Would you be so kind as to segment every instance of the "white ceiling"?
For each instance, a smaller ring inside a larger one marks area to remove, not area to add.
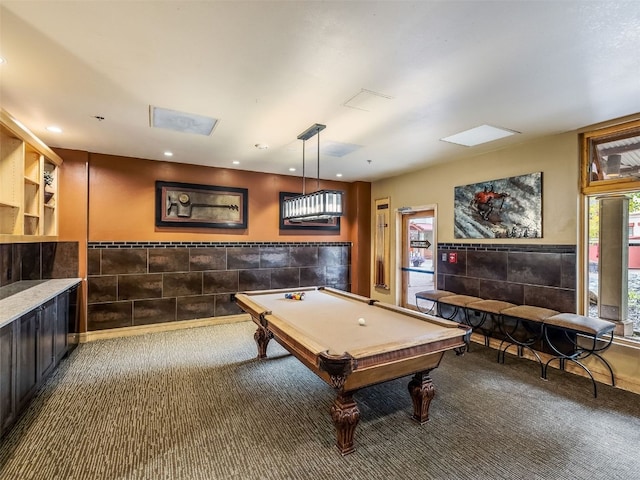
[[[362,147],[340,158],[322,154],[320,177],[333,179],[340,172],[344,181],[371,181],[462,156],[474,155],[541,136],[563,132],[640,111],[640,1],[614,1],[41,1],[0,1],[0,54],[7,62],[0,66],[0,99],[2,106],[51,146],[166,161],[164,150],[175,152],[171,161],[283,174],[292,166],[302,171],[302,142],[296,137],[315,122],[327,125],[320,135],[321,149],[349,144]],[[149,105],[220,119],[211,136],[178,133],[149,126]],[[444,143],[439,139],[485,123],[522,133],[473,148]],[[316,178],[316,136],[307,142],[307,177]],[[60,135],[48,132],[44,127],[55,124],[64,129]],[[255,144],[269,144],[269,149],[256,149]]]

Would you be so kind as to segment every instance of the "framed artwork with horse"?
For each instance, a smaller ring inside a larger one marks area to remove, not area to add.
[[[542,171],[524,175],[493,180],[467,185],[454,187],[454,238],[542,238]]]
[[[248,190],[243,188],[213,186],[196,184],[156,181],[156,198],[155,221],[156,226],[167,227],[195,227],[241,229],[247,229]]]

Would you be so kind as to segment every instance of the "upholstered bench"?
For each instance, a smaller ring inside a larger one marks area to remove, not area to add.
[[[611,376],[611,384],[615,387],[615,380],[613,371],[610,364],[599,354],[609,348],[613,340],[615,324],[606,320],[569,313],[561,313],[549,317],[544,320],[544,336],[547,344],[557,355],[546,362],[543,371],[543,378],[547,379],[548,366],[554,360],[559,360],[559,369],[564,370],[566,361],[571,361],[580,366],[588,375],[591,379],[594,391],[594,397],[597,397],[597,388],[595,380],[590,370],[582,361],[591,356],[599,359],[607,368]],[[554,331],[562,334],[560,338],[571,346],[567,351],[563,351],[557,340],[553,338]]]
[[[419,292],[415,294],[416,300],[416,305],[417,309],[423,313],[431,313],[435,311],[438,316],[441,316],[439,311],[438,304],[439,300],[444,297],[449,296],[455,295],[455,293],[444,290],[433,289],[435,290],[428,290]],[[419,300],[423,300],[431,302],[430,308],[426,309],[421,308]]]
[[[449,295],[442,297],[439,301],[440,311],[440,316],[452,320],[461,312],[462,314],[462,319],[465,324],[469,325],[469,320],[468,316],[467,305],[471,303],[483,300],[482,298],[466,295],[454,294],[456,295]],[[452,308],[448,315],[442,313],[442,306],[445,305]]]
[[[499,327],[501,331],[506,338],[501,342],[498,351],[498,362],[504,363],[507,350],[512,346],[516,346],[518,357],[522,357],[523,351],[526,347],[536,358],[541,368],[541,377],[544,377],[544,365],[538,353],[534,350],[533,345],[543,338],[544,327],[544,322],[549,318],[560,313],[558,311],[541,307],[525,305],[520,305],[501,310]]]
[[[502,310],[516,306],[515,304],[503,301],[495,300],[481,300],[469,303],[466,306],[468,313],[474,312],[478,312],[481,314],[479,320],[475,321],[473,315],[468,316],[469,325],[475,330],[481,330],[485,338],[485,346],[489,346],[489,337],[496,326],[501,324],[501,317],[500,317]],[[492,321],[491,329],[487,329],[483,327],[489,317]]]

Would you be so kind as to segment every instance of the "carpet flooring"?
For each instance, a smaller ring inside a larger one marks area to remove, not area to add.
[[[79,346],[44,385],[22,418],[0,443],[0,480],[246,479],[623,479],[640,479],[640,396],[599,384],[598,397],[593,399],[590,380],[554,370],[549,381],[541,380],[536,363],[507,356],[505,365],[496,363],[496,352],[478,344],[461,358],[448,351],[440,367],[432,372],[437,394],[430,407],[430,421],[421,427],[410,419],[412,408],[405,378],[361,390],[356,396],[362,415],[355,434],[357,451],[343,458],[337,451],[329,410],[335,394],[329,387],[273,341],[269,346],[269,360],[257,361],[252,322],[243,322],[93,342]]]

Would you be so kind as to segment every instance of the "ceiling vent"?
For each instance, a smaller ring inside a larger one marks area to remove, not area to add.
[[[393,97],[380,93],[365,89],[361,89],[359,93],[352,97],[343,104],[346,107],[368,112],[372,112],[387,104],[389,100],[393,99]]]
[[[343,143],[325,140],[320,150],[322,154],[329,156],[341,158],[363,147],[359,145]]]
[[[207,136],[211,135],[218,122],[217,119],[194,114],[156,107],[150,105],[150,123],[151,127],[171,130],[183,133],[189,133]]]

